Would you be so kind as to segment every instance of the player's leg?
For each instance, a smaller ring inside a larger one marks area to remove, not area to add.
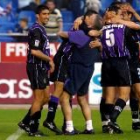
[[[31,108],[30,108],[27,113],[24,117],[18,124],[18,126],[26,132],[29,132],[29,128],[30,118]]]
[[[127,59],[125,58],[116,58],[118,59],[113,59],[112,61],[112,65],[114,69],[114,77],[115,75],[114,80],[116,81],[115,84],[117,85],[114,85],[119,87],[117,87],[118,91],[118,97],[114,105],[114,109],[112,114],[110,118],[111,118],[112,124],[109,126],[112,126],[114,130],[114,132],[118,133],[122,133],[123,132],[120,128],[115,122],[117,121],[117,119],[123,110],[130,96],[130,87],[132,83],[131,75],[130,74],[130,70]]]
[[[102,123],[102,129],[103,133],[109,133],[110,130],[108,126],[109,119],[114,107],[114,102],[116,91],[115,86],[114,86],[116,81],[114,75],[114,69],[112,67],[111,61],[110,61],[107,60],[103,61],[101,76],[101,84],[103,88],[103,94],[105,99],[104,103],[105,102],[101,107],[102,114],[101,119],[103,120]],[[102,101],[103,103],[103,100]]]
[[[34,136],[42,136],[43,134],[38,131],[39,123],[39,121],[41,117],[41,111],[44,103],[44,99],[46,100],[46,98],[44,98],[45,93],[45,91],[47,91],[49,87],[49,84],[48,73],[47,69],[43,68],[39,65],[36,65],[34,66],[32,71],[30,71],[31,79],[30,77],[31,81],[30,79],[31,83],[31,86],[33,90],[33,97],[34,95],[33,102],[31,107],[30,122],[30,130],[29,135]]]
[[[108,120],[106,119],[105,115],[105,111],[104,113],[105,109],[105,105],[106,97],[105,87],[101,88],[103,89],[102,95],[100,103],[100,113],[101,117],[102,125],[104,125],[104,122]]]
[[[90,68],[86,68],[84,71],[86,72],[84,72],[84,76],[83,79],[81,74],[81,76],[79,75],[83,80],[83,84],[80,87],[77,92],[77,96],[78,102],[81,108],[83,115],[85,119],[86,125],[85,123],[86,128],[85,129],[82,133],[83,134],[94,134],[94,128],[93,130],[92,120],[91,111],[90,107],[86,98],[86,94],[88,93],[88,89],[89,85],[94,69],[93,67],[88,67]]]
[[[43,90],[39,89],[35,89],[33,93],[34,98],[33,101],[31,109],[30,120],[30,130],[29,134],[30,136],[34,136],[38,135],[39,121],[41,117],[41,113],[42,105],[44,96],[43,92],[45,91],[42,89]]]
[[[82,95],[84,96],[77,96],[78,102],[80,106],[84,117],[86,122],[86,126],[85,124],[86,127],[84,131],[83,130],[82,134],[94,134],[94,131],[92,123],[91,110],[86,98],[86,95]]]
[[[51,74],[50,79],[53,83],[54,81],[54,91],[51,96],[48,104],[48,112],[45,120],[43,124],[44,126],[57,133],[57,134],[61,134],[62,133],[56,126],[54,122],[55,117],[58,104],[59,103],[59,99],[63,91],[64,83],[67,77],[68,70],[67,66],[68,68],[68,63],[67,58],[64,57],[64,55],[59,55],[58,53],[55,57],[54,61],[55,63],[55,71],[52,73]]]
[[[57,81],[54,83],[54,87],[55,89],[53,93],[50,98],[48,105],[49,105],[48,110],[48,112],[46,120],[48,122],[53,122],[55,117],[56,110],[59,102],[59,98],[63,91],[63,89],[64,83],[62,82]]]
[[[66,120],[65,117],[63,116],[64,118],[63,118],[62,132],[65,133],[65,129],[66,129]],[[72,108],[72,97],[70,98],[69,103],[71,108]],[[77,132],[77,135],[80,132],[76,128],[73,129]],[[61,97],[60,97],[61,98]],[[61,99],[60,99],[61,100]]]
[[[43,126],[46,127],[55,132],[58,134],[61,134],[62,133],[57,127],[54,122],[55,117],[57,108],[59,102],[59,98],[63,91],[63,89],[64,83],[59,81],[57,81],[54,83],[55,89],[53,93],[50,98],[49,102],[48,103],[48,113],[46,118],[44,122],[43,121]]]
[[[102,129],[103,133],[108,133],[109,129],[108,128],[108,122],[113,111],[114,107],[114,102],[116,94],[116,88],[114,87],[103,87],[103,91],[105,95],[105,100],[106,98],[105,102],[103,110],[104,109],[103,111],[102,109],[104,122],[103,120],[102,122]]]
[[[66,120],[66,133],[69,134],[77,134],[74,130],[73,126],[72,115],[72,108],[70,106],[69,101],[72,96],[75,95],[82,85],[84,81],[86,76],[86,72],[87,72],[85,67],[82,66],[77,64],[71,64],[70,69],[70,77],[67,79],[64,87],[64,91],[61,98],[62,99],[61,101],[61,105],[64,115],[64,116]],[[69,127],[70,125],[70,129]]]
[[[65,134],[75,134],[74,129],[72,118],[72,108],[70,106],[69,101],[71,97],[68,92],[64,91],[61,98],[61,105],[62,111],[64,115],[66,122],[66,127]]]
[[[140,83],[136,83],[132,85],[132,91],[133,89],[132,95],[135,95],[136,93],[135,99],[134,96],[130,98],[130,102],[132,114],[132,129],[135,130],[139,130],[140,128],[140,123],[139,114],[139,110],[140,96]]]
[[[127,86],[125,87],[118,87],[119,96],[115,103],[113,112],[111,116],[110,117],[110,118],[112,122],[111,121],[110,125],[114,130],[115,133],[123,133],[123,132],[120,128],[116,123],[117,119],[123,110],[126,105],[126,101],[127,102],[129,98],[130,88],[131,87]]]

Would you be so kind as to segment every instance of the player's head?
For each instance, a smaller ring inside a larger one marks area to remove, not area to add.
[[[47,6],[43,5],[39,5],[36,10],[36,14],[38,22],[43,25],[46,25],[49,19],[49,10]]]
[[[103,25],[103,18],[99,15],[97,15],[94,26],[94,29],[98,30],[102,29]]]
[[[94,27],[94,26],[98,13],[93,10],[88,10],[84,15],[84,21],[89,28],[90,26],[90,28]]]
[[[121,5],[121,9],[123,13],[123,19],[129,21],[132,19],[133,15],[133,13],[128,10],[129,6],[131,6],[130,3],[124,3]]]
[[[103,18],[104,25],[105,24],[110,24],[111,23],[111,19],[117,16],[121,16],[118,18],[123,18],[122,12],[120,8],[121,7],[115,6],[112,6],[108,7]]]
[[[123,17],[121,8],[117,6],[110,6],[107,11],[107,13],[110,13],[112,17],[111,18],[117,17],[122,19]]]

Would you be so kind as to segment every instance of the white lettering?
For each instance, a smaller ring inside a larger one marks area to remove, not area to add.
[[[16,83],[17,85],[17,80],[9,80],[3,79],[1,80],[0,81],[0,86],[3,86],[1,85],[6,84],[8,86],[8,90],[7,93],[1,93],[0,91],[0,98],[17,98],[17,94],[15,93],[14,92],[14,87]]]
[[[17,43],[15,47],[16,51],[15,55],[16,53],[16,56],[26,56],[26,48],[27,48],[26,44],[21,43]]]
[[[3,93],[4,92],[0,91],[0,98],[11,98],[13,99],[18,98],[22,99],[21,98],[27,99],[31,97],[32,95],[32,91],[30,87],[29,88],[30,84],[29,80],[25,79],[20,80],[19,82],[15,79],[11,79],[9,80],[5,79],[1,79],[0,82],[0,87],[4,85],[6,85],[8,88],[7,92]],[[17,85],[19,90],[18,93],[15,93],[15,88]]]
[[[10,56],[11,54],[11,53],[15,52],[15,43],[7,43],[6,46],[6,56]]]
[[[31,97],[32,95],[32,91],[30,87],[29,88],[30,83],[29,80],[25,79],[24,79],[20,81],[19,84],[20,89],[23,90],[23,91],[21,91],[18,92],[19,98],[26,98],[27,99]],[[25,92],[27,93],[23,92],[24,91],[27,91]],[[25,84],[26,84],[26,85],[25,86]],[[28,85],[28,86],[27,87],[27,85]]]
[[[24,43],[7,43],[6,46],[6,56],[10,56],[12,53],[16,56],[26,56],[26,51],[27,45]]]
[[[107,25],[103,27],[103,31],[104,29],[117,28],[123,28],[125,26],[121,24],[109,24],[111,25]]]

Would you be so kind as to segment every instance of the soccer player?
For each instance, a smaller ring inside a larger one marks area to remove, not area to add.
[[[55,56],[54,57],[55,69],[53,73],[51,73],[50,78],[51,81],[54,82],[54,91],[51,96],[48,105],[49,105],[48,109],[48,113],[46,118],[43,124],[44,127],[46,127],[55,132],[58,134],[62,134],[62,133],[57,127],[54,122],[56,112],[59,101],[59,99],[63,91],[64,84],[68,76],[68,71],[70,58],[72,53],[71,49],[72,45],[68,40],[69,39],[63,39],[63,41],[58,50]],[[65,122],[64,123],[65,125]]]
[[[68,70],[70,66],[70,60],[72,53],[72,47],[75,47],[69,41],[68,39],[63,38],[63,41],[59,49],[54,58],[55,67],[55,71],[52,73],[51,74],[50,78],[53,83],[54,81],[55,89],[52,95],[51,96],[49,103],[49,109],[46,120],[44,121],[43,125],[53,131],[57,133],[59,132],[59,131],[54,122],[54,120],[58,103],[60,97],[63,91],[64,84],[66,80],[67,79],[69,74]],[[98,16],[98,19],[96,21],[96,25],[93,26],[97,29],[102,25],[100,24],[99,23],[100,19]],[[64,121],[62,128],[62,130],[65,134],[65,129],[66,125],[65,122],[65,118]],[[78,135],[79,132],[74,127],[75,133],[77,133]],[[72,102],[70,98],[70,105],[72,108]],[[92,36],[95,31],[94,29],[92,32]],[[80,29],[84,28],[81,26],[80,25]],[[89,29],[85,29],[85,27],[84,30],[87,30],[87,33]],[[73,28],[72,30],[74,30]]]
[[[101,99],[100,107],[101,119],[103,124],[102,129],[104,133],[107,131],[107,120],[104,114],[105,108],[105,104],[106,92],[105,94],[106,89],[104,87],[103,90],[103,95]],[[137,99],[131,98],[130,99],[130,104],[132,111],[133,109],[132,113],[132,117],[135,117],[132,119],[138,118],[138,103]],[[117,22],[124,24],[129,27],[135,29],[139,29],[140,27],[140,26],[130,21],[130,20],[129,18],[129,22],[127,18],[127,22],[123,20],[120,21],[120,17],[119,20],[117,17],[116,22],[119,23]],[[120,3],[116,3],[115,5],[117,4],[117,8],[118,6],[118,4],[119,4],[119,8],[120,6],[122,11],[123,11],[123,18],[125,14],[126,15],[128,15],[124,13],[126,13],[126,7],[124,10],[124,5],[127,3]],[[105,13],[110,15],[107,16],[105,15],[106,18],[111,18],[108,20],[110,20],[114,14],[113,12],[113,15],[111,11],[110,10],[108,14],[107,12]],[[133,123],[133,126],[131,126],[135,129],[138,129],[139,122],[137,123]],[[112,99],[110,105],[111,107],[112,105],[112,111],[114,106],[113,104],[114,100],[114,99]],[[97,43],[99,44],[99,42],[95,42],[93,43],[95,44],[92,43],[93,48]],[[115,96],[114,95],[110,95],[111,98],[115,98]],[[129,8],[129,12],[131,8],[132,10],[132,7],[128,8],[127,7],[127,12]],[[106,19],[104,18],[107,23],[108,19]],[[133,71],[131,75],[134,73]],[[137,121],[139,120],[137,119],[136,119]],[[134,8],[133,11],[134,13]],[[132,93],[131,96],[132,98]],[[133,48],[135,48],[134,46]]]
[[[32,104],[32,105],[29,111],[23,120],[18,124],[20,128],[21,128],[27,131],[28,131],[29,135],[32,136],[40,136],[44,135],[42,133],[38,131],[39,124],[39,120],[41,116],[41,111],[44,104],[48,101],[49,97],[49,83],[48,74],[49,68],[52,73],[54,70],[54,64],[51,58],[50,57],[50,50],[48,37],[47,37],[44,25],[48,22],[49,16],[49,11],[47,7],[43,5],[39,5],[36,10],[37,22],[29,29],[28,40],[28,44],[29,46],[27,52],[27,74],[29,79],[31,83],[31,87],[33,91],[34,98]],[[30,129],[29,130],[25,129],[28,124]]]
[[[108,119],[108,123],[111,129],[113,129],[113,132],[120,133],[124,132],[120,129],[120,128],[116,123],[116,121],[126,104],[126,102],[129,98],[130,89],[131,81],[130,69],[128,63],[129,52],[127,48],[126,49],[126,44],[127,40],[131,39],[131,36],[129,32],[129,29],[125,26],[121,24],[113,24],[109,24],[104,26],[103,28],[103,32],[101,37],[102,47],[103,45],[102,52],[102,57],[103,61],[101,77],[101,83],[103,87],[105,90],[106,101],[105,105],[106,117],[110,117]],[[108,11],[112,11],[115,17],[117,17],[121,19],[123,18],[121,9],[119,7],[113,6],[108,8]],[[113,105],[116,94],[116,88],[117,86],[118,93],[118,97],[114,105]]]
[[[123,12],[124,20],[126,20],[126,22],[123,21],[119,19],[116,19],[117,23],[121,23],[126,24],[127,22],[127,26],[132,24],[133,26],[130,28],[136,29],[135,31],[133,30],[131,30],[131,35],[133,39],[133,42],[132,40],[128,40],[128,47],[130,52],[131,58],[129,61],[130,70],[132,78],[132,85],[130,97],[130,106],[132,114],[132,128],[133,130],[137,130],[140,129],[139,109],[139,97],[140,91],[139,86],[140,88],[139,81],[139,60],[138,56],[139,52],[138,46],[139,46],[138,42],[140,39],[139,31],[136,32],[137,29],[138,30],[140,30],[140,26],[131,22],[130,21],[133,15],[139,21],[140,21],[140,17],[136,12],[131,6],[131,5],[127,3],[123,3],[121,7],[121,8]],[[131,47],[130,45],[131,43]]]
[[[127,46],[130,52],[131,58],[130,60],[129,58],[129,63],[130,69],[132,80],[132,84],[130,98],[130,105],[132,117],[132,129],[135,130],[139,130],[140,128],[139,110],[140,94],[140,74],[139,69],[140,71],[139,53],[139,46],[140,34],[139,32],[135,30],[131,30],[132,37],[133,41],[132,40],[128,41]],[[133,15],[137,15],[134,10],[135,9],[131,10],[131,13],[130,10],[126,10],[124,16],[124,20],[129,21],[132,19]],[[129,8],[131,8],[131,9],[133,8],[129,5],[128,4]]]
[[[94,69],[94,63],[99,57],[99,50],[97,49],[92,49],[88,46],[90,42],[93,38],[88,35],[89,32],[92,29],[94,28],[94,24],[96,20],[97,15],[95,12],[91,11],[87,11],[84,16],[84,22],[80,25],[87,28],[88,26],[89,31],[80,30],[76,31],[71,31],[67,33],[66,32],[62,32],[61,36],[68,38],[69,38],[70,42],[74,44],[73,51],[73,53],[71,57],[70,69],[70,73],[69,77],[66,81],[64,88],[64,93],[63,91],[61,103],[63,112],[66,120],[66,127],[65,134],[71,135],[75,133],[73,125],[72,116],[72,110],[69,104],[69,99],[74,95],[77,93],[77,98],[86,122],[86,127],[84,131],[81,133],[86,134],[93,134],[94,130],[92,125],[91,112],[90,108],[86,99],[86,95],[88,90],[88,86]]]

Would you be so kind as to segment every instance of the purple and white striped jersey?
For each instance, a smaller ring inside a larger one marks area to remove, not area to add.
[[[121,24],[108,24],[110,25],[103,26],[103,33],[101,37],[102,47],[103,45],[102,54],[102,59],[105,59],[117,57],[117,58],[121,57],[125,57],[129,56],[129,52],[126,46],[125,39],[125,34],[126,26],[125,26]]]
[[[42,51],[45,55],[50,56],[50,49],[49,42],[46,32],[45,28],[41,25],[37,23],[36,23],[29,29],[28,38],[28,42],[27,57],[27,63],[30,63],[43,65],[47,65],[49,64],[45,61],[37,57],[32,55],[31,53],[31,49],[38,50]]]

